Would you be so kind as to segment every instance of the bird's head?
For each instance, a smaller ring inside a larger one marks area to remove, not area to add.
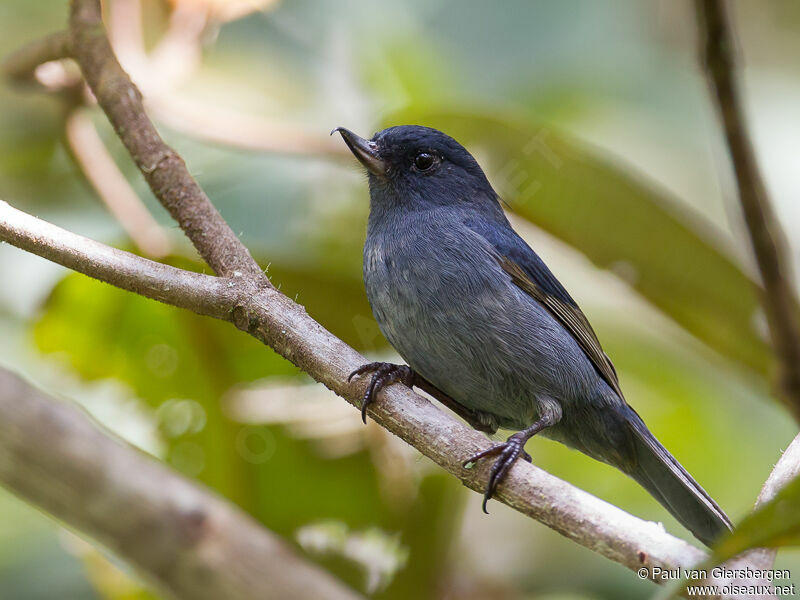
[[[379,132],[367,140],[342,127],[337,128],[332,132],[339,132],[351,151],[367,170],[368,174],[373,208],[387,209],[393,207],[415,210],[447,205],[481,208],[497,207],[497,197],[480,166],[470,153],[453,138],[433,128],[414,125],[403,125],[389,128]]]

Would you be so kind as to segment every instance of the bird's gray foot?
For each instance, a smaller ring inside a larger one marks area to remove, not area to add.
[[[463,463],[465,468],[469,468],[472,464],[485,457],[499,455],[491,467],[482,505],[483,511],[488,514],[487,503],[493,497],[498,485],[504,478],[517,459],[521,458],[532,463],[531,455],[524,451],[524,446],[529,439],[544,429],[554,424],[553,416],[549,415],[540,419],[529,428],[511,435],[506,442],[495,444],[489,448],[472,456]]]
[[[415,374],[409,366],[382,362],[373,362],[363,365],[348,375],[348,382],[355,376],[359,376],[369,372],[373,373],[372,378],[362,398],[361,407],[362,420],[366,425],[367,408],[375,399],[378,393],[382,388],[395,382],[399,381],[412,388],[415,381]]]

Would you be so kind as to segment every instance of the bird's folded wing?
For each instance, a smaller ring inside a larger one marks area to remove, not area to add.
[[[495,257],[502,268],[510,277],[512,282],[543,306],[561,323],[577,342],[603,379],[623,399],[614,365],[603,350],[594,330],[576,303],[538,255],[507,225],[503,227],[481,220],[473,220],[465,223],[491,245]]]
[[[499,262],[504,271],[508,273],[515,284],[548,309],[555,318],[560,321],[575,339],[603,378],[618,395],[623,398],[614,366],[603,350],[592,327],[583,313],[576,305],[568,303],[548,293],[534,281],[522,267],[507,257],[499,256]]]

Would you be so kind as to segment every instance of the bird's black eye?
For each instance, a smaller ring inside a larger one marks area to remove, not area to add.
[[[433,154],[426,152],[421,152],[416,155],[414,160],[414,164],[417,169],[421,171],[425,171],[429,169],[434,165],[435,161],[435,157]]]

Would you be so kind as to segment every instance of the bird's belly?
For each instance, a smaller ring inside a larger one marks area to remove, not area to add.
[[[586,395],[596,379],[592,367],[574,340],[544,308],[515,286],[489,255],[484,258],[478,250],[469,256],[437,257],[448,259],[446,269],[436,268],[425,257],[409,258],[393,254],[387,261],[380,251],[365,264],[365,281],[371,306],[383,333],[412,368],[463,405],[491,416],[499,427],[518,429],[528,426],[537,419],[539,400],[546,396],[566,403]]]

